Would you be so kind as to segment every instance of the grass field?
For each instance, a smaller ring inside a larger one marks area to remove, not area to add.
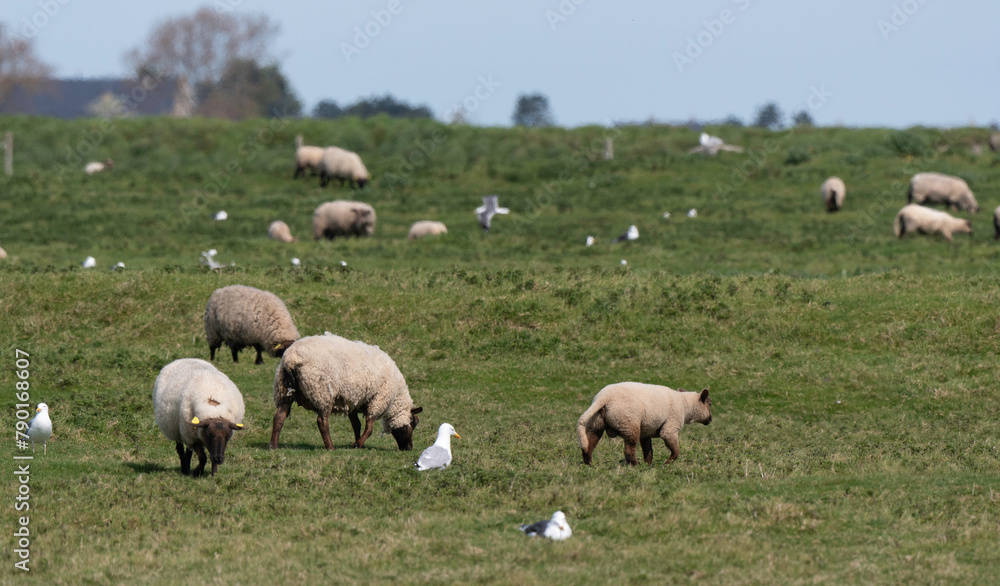
[[[709,130],[749,151],[706,158],[685,153],[698,136],[685,128],[489,129],[390,119],[315,121],[126,120],[107,123],[7,117],[0,122],[15,133],[15,176],[0,179],[0,244],[11,256],[0,263],[0,387],[8,398],[0,423],[12,435],[16,417],[15,351],[29,352],[30,403],[48,402],[55,427],[51,453],[31,460],[29,513],[16,511],[15,461],[9,457],[2,527],[13,536],[20,516],[30,515],[30,574],[16,569],[15,538],[3,554],[2,583],[311,583],[326,578],[348,582],[459,583],[989,583],[995,581],[1000,530],[1000,365],[998,361],[1000,280],[989,212],[999,203],[1000,157],[970,154],[984,130],[806,128],[782,133],[728,127]],[[180,475],[177,455],[154,424],[150,394],[158,370],[177,357],[208,357],[201,315],[212,290],[235,282],[271,290],[285,300],[303,336],[329,331],[378,345],[396,359],[423,414],[409,453],[378,432],[358,451],[346,418],[331,419],[335,451],[325,452],[312,414],[296,407],[283,429],[281,450],[268,451],[275,358],[257,367],[248,353],[235,365],[224,349],[216,363],[241,389],[247,404],[246,430],[235,435],[217,477],[194,479]],[[713,423],[682,429],[680,458],[664,467],[665,446],[654,443],[655,466],[626,467],[620,440],[602,439],[590,468],[582,465],[574,425],[601,386],[625,379],[712,391]],[[950,172],[966,178],[985,212],[972,216],[975,234],[895,239],[890,226],[914,171]],[[301,131],[312,144],[339,144],[362,153],[374,179],[363,192],[292,178],[292,138]],[[324,200],[355,197],[374,204],[379,220],[372,239],[316,242],[310,232],[311,211]],[[459,431],[450,469],[417,474],[411,465],[445,420]],[[526,539],[516,528],[558,510],[565,511],[575,535],[562,543]],[[827,215],[819,201],[818,186],[831,173],[844,177],[848,190],[845,211]],[[483,235],[471,210],[490,192],[512,210]],[[419,219],[441,219],[450,233],[434,240],[406,242],[408,225]],[[301,241],[284,245],[265,238],[270,220],[284,219]],[[214,272],[198,265],[199,252],[212,248],[236,266]],[[113,173],[84,177],[83,161],[114,158]],[[610,243],[632,223],[641,231],[635,242]],[[605,135],[614,138],[615,160],[600,159]],[[78,268],[88,254],[98,259],[95,269]],[[225,208],[229,221],[209,219]]]

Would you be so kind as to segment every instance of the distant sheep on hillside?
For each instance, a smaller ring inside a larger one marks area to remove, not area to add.
[[[296,242],[298,239],[291,236],[289,227],[284,221],[276,220],[270,224],[268,231],[268,235],[271,239],[286,243]]]
[[[314,238],[318,240],[322,238],[333,239],[339,236],[371,236],[374,231],[376,220],[375,209],[370,205],[363,202],[339,200],[323,203],[315,209],[313,219],[313,230]]]
[[[286,349],[299,338],[299,334],[283,301],[271,292],[241,285],[229,285],[215,290],[208,301],[204,317],[205,332],[210,349],[210,360],[214,360],[216,350],[225,342],[230,348],[234,363],[238,362],[238,352],[248,346],[256,349],[257,353],[255,364],[263,364],[262,351],[266,351],[272,356],[281,357]]]
[[[894,220],[894,232],[898,239],[908,232],[917,232],[927,234],[940,232],[949,242],[953,241],[952,234],[956,232],[972,234],[972,226],[969,220],[956,218],[945,212],[929,208],[916,204],[908,204],[899,211]]]
[[[412,241],[417,238],[434,235],[438,235],[447,233],[447,228],[442,222],[436,221],[418,221],[413,224],[409,230],[408,239]]]
[[[972,192],[965,181],[957,177],[931,172],[915,174],[911,180],[908,193],[908,203],[926,204],[943,204],[952,209],[957,209],[977,213],[980,208]]]
[[[364,188],[370,178],[369,173],[358,154],[335,146],[331,146],[325,149],[319,163],[320,186],[325,188],[331,179],[339,179],[342,186],[346,180],[353,188],[356,183],[359,188]]]
[[[296,150],[295,155],[296,167],[293,178],[297,178],[307,170],[311,171],[314,174],[318,172],[324,149],[317,146],[308,146],[303,144],[303,138],[300,133],[295,139]]]
[[[846,193],[846,188],[843,181],[839,177],[833,176],[824,181],[820,190],[822,199],[828,212],[835,212],[840,210],[843,205]]]

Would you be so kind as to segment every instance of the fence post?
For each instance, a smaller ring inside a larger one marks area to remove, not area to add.
[[[13,133],[10,131],[6,131],[5,138],[3,145],[5,153],[4,158],[4,171],[7,176],[11,176],[13,172]]]

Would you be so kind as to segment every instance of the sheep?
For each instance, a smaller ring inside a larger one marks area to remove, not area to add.
[[[843,205],[846,193],[846,188],[843,181],[839,177],[831,176],[822,183],[820,190],[821,196],[828,212],[835,212],[840,210]]]
[[[215,476],[218,466],[224,462],[226,447],[234,431],[242,430],[245,408],[243,398],[238,388],[226,375],[205,360],[190,358],[176,360],[163,367],[155,381],[152,394],[156,424],[166,437],[175,443],[181,466],[181,472],[186,475],[190,472],[192,450],[197,453],[199,463],[191,475],[196,477],[203,474],[206,463],[205,447],[212,462],[211,475]]]
[[[584,464],[591,465],[593,451],[605,430],[609,437],[623,436],[626,463],[637,466],[636,444],[641,443],[644,459],[647,464],[652,464],[652,437],[662,438],[672,453],[665,463],[673,462],[679,455],[679,431],[684,424],[698,422],[708,425],[711,421],[709,390],[704,388],[700,393],[674,389],[664,386],[631,382],[622,382],[609,385],[600,390],[589,407],[578,420],[577,428]]]
[[[0,259],[4,259],[8,258],[8,256],[5,250],[1,247],[0,248]]]
[[[370,178],[369,173],[358,154],[335,146],[325,148],[319,163],[320,187],[326,187],[331,178],[339,179],[342,186],[347,180],[353,188],[356,182],[359,188],[364,188]]]
[[[374,420],[383,419],[383,431],[391,431],[400,451],[411,451],[413,431],[419,422],[417,415],[423,408],[414,406],[404,378],[392,358],[378,347],[328,334],[301,338],[285,352],[275,374],[273,399],[276,406],[270,444],[270,449],[276,449],[283,424],[294,402],[317,414],[317,422],[326,450],[334,449],[329,432],[329,416],[334,411],[347,414],[354,431],[355,440],[354,447],[361,448],[372,432]],[[358,415],[362,411],[366,416],[365,428],[362,434]]]
[[[87,175],[91,175],[100,172],[113,169],[113,162],[111,159],[107,159],[102,162],[90,162],[85,165],[84,171]]]
[[[894,232],[898,239],[908,232],[916,231],[924,234],[940,232],[949,242],[953,242],[952,233],[956,232],[973,233],[970,220],[956,218],[945,212],[931,209],[917,204],[908,204],[899,211],[894,220]]]
[[[296,242],[298,239],[291,236],[289,227],[284,221],[276,220],[269,225],[268,232],[268,236],[273,240],[286,243]]]
[[[927,172],[915,174],[911,179],[907,197],[908,203],[927,204],[944,204],[951,209],[956,209],[978,213],[980,208],[972,192],[965,181],[957,177],[936,173]]]
[[[408,239],[411,241],[417,238],[434,235],[438,235],[447,233],[447,228],[444,223],[437,221],[418,221],[413,224],[409,230]]]
[[[993,219],[993,223],[995,231],[994,240],[1000,240],[1000,205],[994,210]],[[0,256],[0,258],[4,258],[5,254]],[[0,252],[2,252],[1,248]]]
[[[320,163],[324,151],[323,147],[303,145],[303,136],[300,134],[295,137],[296,150],[295,154],[296,168],[292,179],[297,178],[304,173],[307,169],[315,175],[319,170]]]
[[[249,345],[257,350],[255,364],[263,364],[262,351],[266,349],[269,354],[275,357],[281,357],[286,349],[299,338],[299,334],[283,301],[271,292],[241,285],[231,285],[214,290],[208,301],[204,315],[205,331],[210,350],[210,360],[215,361],[215,353],[224,341],[230,348],[234,364],[238,362],[238,352]]]
[[[317,207],[314,213],[312,226],[314,238],[318,240],[322,238],[333,239],[338,236],[371,236],[375,230],[376,216],[374,208],[369,204],[362,202],[342,200],[337,200],[324,203]]]

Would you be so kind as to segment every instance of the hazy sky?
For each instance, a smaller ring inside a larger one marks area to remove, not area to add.
[[[843,0],[836,2],[793,0],[681,0],[655,2],[612,2],[605,0],[571,0],[483,2],[388,0],[365,2],[246,0],[174,0],[167,2],[96,0],[36,0],[5,3],[2,19],[16,30],[32,33],[39,56],[54,66],[59,77],[121,76],[126,73],[121,55],[145,39],[153,26],[164,17],[190,14],[203,5],[270,15],[281,27],[275,51],[283,70],[308,111],[321,99],[334,99],[342,106],[362,97],[389,92],[401,100],[429,106],[439,119],[464,100],[474,125],[508,125],[519,93],[545,93],[558,124],[569,126],[617,121],[721,119],[733,113],[749,123],[759,105],[774,100],[786,114],[807,109],[817,123],[857,126],[932,126],[985,125],[1000,118],[1000,55],[997,44],[1000,4],[997,0]],[[33,32],[25,24],[42,24]]]

